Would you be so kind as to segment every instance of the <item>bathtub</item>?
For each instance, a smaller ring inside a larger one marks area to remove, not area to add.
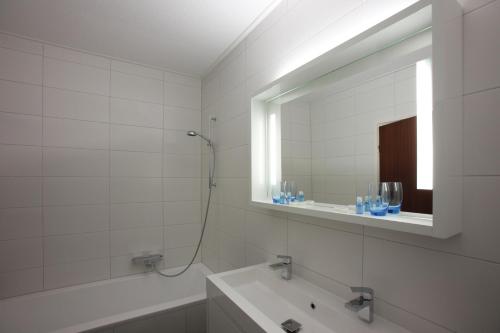
[[[157,325],[167,326],[198,325],[199,328],[183,329],[187,332],[203,331],[205,324],[204,304],[206,298],[205,277],[212,272],[202,264],[195,264],[182,276],[175,278],[165,278],[153,273],[136,275],[25,295],[0,301],[0,333],[74,333],[97,329],[96,332],[113,332],[122,332],[122,326],[128,326],[123,331],[132,332],[146,330],[140,326]],[[172,273],[179,269],[169,269],[164,271]],[[175,320],[178,322],[164,323],[169,320]],[[132,329],[133,324],[137,329]]]

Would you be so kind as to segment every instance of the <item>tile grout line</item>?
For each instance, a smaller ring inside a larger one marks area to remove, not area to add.
[[[361,286],[364,287],[364,269],[365,263],[364,265],[365,251],[365,226],[362,226],[362,245],[361,250],[362,248],[361,259]]]
[[[166,259],[166,254],[167,250],[166,241],[166,235],[167,230],[165,220],[166,220],[165,207],[165,179],[165,170],[164,172],[165,165],[165,161],[164,161],[166,153],[165,152],[165,114],[166,110],[165,91],[165,72],[163,72],[162,91],[162,124],[161,161],[161,200],[162,202],[161,207],[162,229],[162,250],[164,258],[163,263],[163,267],[167,268]]]
[[[112,74],[111,63],[110,61],[109,71],[108,94],[108,147],[107,151],[108,155],[108,201],[107,205],[108,215],[108,271],[109,275],[108,279],[111,279],[112,275],[111,260],[111,203],[111,104]]]
[[[41,106],[42,110],[41,121],[41,144],[40,148],[41,152],[41,226],[42,248],[41,259],[42,257],[42,290],[45,290],[46,283],[45,278],[45,246],[46,248],[45,239],[45,226],[44,189],[44,150],[43,146],[44,136],[44,118],[46,110],[45,109],[45,86],[44,81],[45,77],[45,46],[46,45],[42,44],[42,54],[41,83],[42,95]]]
[[[200,216],[200,230],[201,230],[204,217],[203,214],[203,173],[204,155],[202,150],[200,150],[200,166],[199,170],[200,180],[200,206],[199,210]],[[200,111],[199,128],[200,132],[203,132],[203,107],[202,109],[203,101],[203,96],[201,92],[202,88],[202,83],[200,79]],[[200,262],[203,263],[205,255],[204,256],[205,249],[207,243],[203,244],[205,240],[203,238],[201,241],[199,258],[200,256]],[[208,219],[208,215],[206,218]]]

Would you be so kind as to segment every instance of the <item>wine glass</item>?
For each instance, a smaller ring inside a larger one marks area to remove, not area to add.
[[[403,199],[403,190],[402,183],[400,182],[387,182],[388,185],[390,196],[388,211],[389,213],[393,214],[397,214],[400,212],[401,206]]]
[[[390,188],[388,182],[383,182],[379,184],[378,196],[377,194],[376,198],[372,202],[370,206],[370,213],[375,216],[385,216],[387,213],[390,200]]]
[[[297,187],[295,181],[288,181],[287,184],[287,197],[289,201],[289,202],[293,202],[296,200],[297,192]]]

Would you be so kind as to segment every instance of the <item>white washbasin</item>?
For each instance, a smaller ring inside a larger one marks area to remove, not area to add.
[[[301,333],[325,333],[329,332],[342,333],[366,333],[370,332],[397,333],[409,333],[409,331],[381,317],[376,315],[373,323],[367,324],[358,319],[356,314],[344,308],[345,300],[325,290],[314,285],[295,275],[292,280],[286,281],[280,278],[280,272],[271,270],[266,263],[227,272],[212,275],[207,278],[241,310],[266,332],[271,333],[283,333],[280,324],[290,318],[302,324]],[[315,309],[310,306],[313,302]]]

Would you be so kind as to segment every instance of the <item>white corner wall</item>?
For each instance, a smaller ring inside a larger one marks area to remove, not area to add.
[[[130,265],[131,256],[152,252],[165,253],[166,267],[181,266],[189,261],[200,233],[201,144],[198,138],[187,137],[184,132],[189,129],[199,130],[201,126],[201,81],[196,78],[41,43],[0,33],[0,298],[142,272],[140,267]]]
[[[500,155],[493,153],[498,151],[498,130],[500,123],[500,46],[497,41],[500,33],[500,0],[461,0],[464,7],[464,177],[464,201],[451,203],[463,207],[463,230],[461,234],[446,240],[442,240],[377,229],[277,213],[249,207],[250,165],[250,98],[258,89],[279,77],[285,69],[300,65],[313,53],[345,31],[338,28],[338,19],[359,5],[362,1],[330,1],[284,0],[263,22],[204,79],[202,87],[202,118],[205,129],[208,115],[217,115],[216,140],[218,152],[217,187],[203,250],[203,262],[216,272],[270,260],[278,253],[288,253],[294,257],[296,273],[349,298],[348,286],[363,284],[374,288],[377,296],[377,312],[416,332],[500,332],[500,320],[497,307],[484,304],[496,305],[500,291],[500,251],[498,245],[500,230],[496,208],[500,186]],[[405,1],[376,1],[375,8],[370,0],[353,12],[381,18],[397,6],[405,6]]]

